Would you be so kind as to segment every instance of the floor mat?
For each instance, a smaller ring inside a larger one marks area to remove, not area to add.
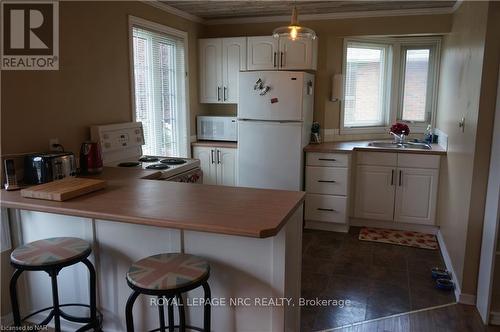
[[[435,235],[409,231],[374,228],[363,227],[360,231],[359,236],[359,240],[386,243],[420,248],[434,250],[438,249],[438,244]]]

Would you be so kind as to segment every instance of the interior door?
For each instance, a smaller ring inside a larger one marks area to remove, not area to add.
[[[230,148],[217,148],[217,184],[227,186],[236,186],[236,149]]]
[[[209,184],[213,185],[217,184],[217,176],[216,151],[216,147],[208,147],[194,146],[193,149],[193,158],[200,160],[200,167],[203,173],[203,184]]]
[[[199,51],[200,95],[200,103],[217,103],[222,102],[222,40],[219,38],[213,38],[209,39],[199,39]]]
[[[303,169],[302,165],[303,153],[301,146],[301,135],[302,123],[286,123],[258,121],[239,121],[238,150],[238,186],[246,187],[291,190],[302,190],[302,173]]]
[[[398,168],[398,180],[396,192],[395,221],[413,223],[424,224],[435,225],[435,217],[438,183],[438,169]]]
[[[241,72],[239,79],[239,92],[238,115],[238,119],[268,120],[267,121],[303,121],[303,101],[305,90],[305,84],[304,79],[305,73],[299,72],[259,71],[261,72]],[[258,87],[260,81],[263,89]],[[267,86],[267,93],[265,90]]]
[[[359,218],[363,218],[379,220],[393,220],[394,208],[395,182],[396,175],[394,167],[378,166],[357,166],[356,175],[356,189],[355,216]]]
[[[240,71],[245,71],[247,66],[246,61],[247,56],[246,47],[246,37],[240,37],[236,38],[222,38],[222,67],[223,103],[238,103],[238,77]]]
[[[278,40],[270,36],[258,36],[256,37],[248,37],[247,42],[247,70],[267,70],[278,69]]]
[[[313,45],[314,41],[308,38],[298,38],[294,41],[290,39],[286,38],[282,38],[279,40],[280,60],[280,69],[295,70],[301,70],[316,69],[313,66]]]

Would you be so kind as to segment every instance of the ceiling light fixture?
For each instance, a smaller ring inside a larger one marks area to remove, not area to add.
[[[299,25],[297,8],[294,6],[293,8],[290,25],[276,28],[273,32],[273,38],[288,38],[292,40],[296,40],[298,38],[303,38],[316,39],[316,33],[312,29],[305,27]]]

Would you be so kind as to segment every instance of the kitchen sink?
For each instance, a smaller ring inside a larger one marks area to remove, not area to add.
[[[400,143],[385,141],[373,141],[368,144],[368,146],[383,148],[404,149],[414,149],[431,150],[432,148],[428,143],[408,142]]]

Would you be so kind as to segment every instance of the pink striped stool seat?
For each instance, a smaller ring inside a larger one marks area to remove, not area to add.
[[[127,273],[127,280],[133,285],[142,289],[155,290],[172,290],[189,286],[201,280],[208,275],[210,269],[207,261],[199,257],[193,255],[176,253],[166,253],[150,256],[142,259],[136,262],[132,265]]]
[[[52,265],[64,264],[71,261],[85,258],[90,254],[91,250],[90,244],[88,242],[78,238],[70,237],[58,237],[54,238],[43,239],[25,244],[15,249],[11,254],[11,262],[16,265],[28,267],[41,267],[41,268]]]

